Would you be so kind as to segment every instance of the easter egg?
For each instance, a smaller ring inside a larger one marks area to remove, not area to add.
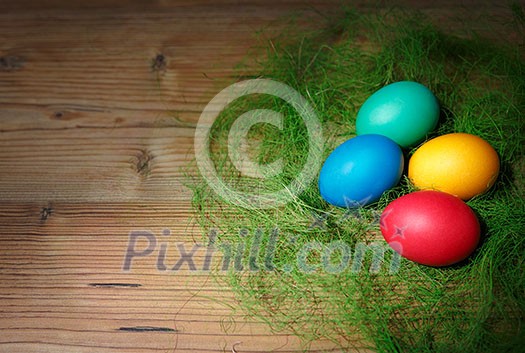
[[[403,147],[409,147],[424,139],[427,134],[437,126],[439,115],[439,104],[437,99],[427,87],[419,83],[411,81],[400,81],[386,86],[378,90],[367,99],[358,111],[356,123],[356,130],[358,135],[367,134],[380,134],[388,137]]]
[[[419,189],[431,189],[443,191],[457,196],[464,200],[468,199],[485,192],[494,184],[498,175],[500,165],[497,153],[489,143],[477,136],[464,133],[453,133],[437,137],[425,143],[417,149],[410,159],[408,169],[408,176],[412,183]]]
[[[339,145],[328,157],[321,168],[318,185],[322,197],[331,204],[342,207],[356,207],[368,204],[378,200],[384,191],[396,185],[399,181],[403,170],[404,162],[402,151],[396,143],[382,135],[369,134],[354,137]]]
[[[465,259],[474,251],[479,241],[480,233],[480,227],[477,217],[467,204],[457,197],[443,192],[428,190],[426,191],[417,191],[403,196],[391,202],[382,213],[380,220],[380,229],[387,243],[402,256],[410,260],[424,265],[435,266],[445,266],[453,264]]]

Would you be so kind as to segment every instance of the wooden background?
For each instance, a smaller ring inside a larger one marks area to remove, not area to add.
[[[177,260],[176,243],[183,243],[189,251],[202,231],[191,222],[190,192],[183,186],[183,168],[192,157],[193,127],[207,101],[236,77],[235,67],[257,42],[255,32],[262,29],[270,36],[279,28],[279,18],[300,11],[299,24],[313,26],[323,23],[319,14],[337,11],[339,1],[143,1],[0,1],[0,352],[123,352],[299,352],[305,348],[300,340],[289,334],[272,332],[271,328],[244,316],[231,291],[206,273],[158,271],[156,266],[159,244],[152,255],[134,261],[131,271],[121,271],[131,230],[148,230],[161,239],[162,229],[171,229],[166,264],[173,265]],[[467,12],[496,18],[509,15],[496,1],[480,9],[475,2],[440,1],[431,5],[413,1],[404,2],[430,14],[439,24],[445,18]],[[331,351],[333,343],[320,341],[309,347],[310,351]],[[473,26],[480,26],[476,16],[470,17]],[[144,241],[136,245],[143,250],[148,244]],[[373,8],[362,1],[359,6]]]

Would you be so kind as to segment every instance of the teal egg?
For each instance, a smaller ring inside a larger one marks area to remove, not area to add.
[[[358,112],[356,123],[356,131],[358,135],[369,134],[379,134],[388,137],[402,147],[410,147],[423,140],[429,132],[436,127],[439,117],[439,103],[434,94],[425,86],[419,83],[411,81],[400,81],[388,85],[378,90],[366,100]]]

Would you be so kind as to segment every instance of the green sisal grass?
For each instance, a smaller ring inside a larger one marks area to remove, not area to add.
[[[419,81],[429,87],[440,101],[442,111],[440,125],[428,138],[451,132],[468,132],[484,138],[498,151],[502,167],[498,181],[489,192],[467,202],[478,215],[483,227],[482,243],[473,255],[461,264],[444,268],[432,268],[402,260],[398,271],[390,274],[391,253],[387,251],[383,265],[377,272],[368,270],[372,260],[367,252],[361,271],[350,268],[338,274],[321,271],[306,274],[295,266],[298,249],[308,242],[318,241],[324,244],[341,239],[352,248],[359,243],[383,242],[376,217],[390,201],[413,190],[405,177],[398,186],[384,194],[380,201],[350,214],[346,210],[331,206],[321,199],[315,181],[291,202],[277,209],[249,210],[237,207],[221,199],[198,176],[189,180],[197,221],[206,233],[211,227],[219,230],[218,244],[226,244],[233,255],[241,253],[245,271],[234,271],[232,265],[224,278],[218,263],[214,270],[233,290],[247,314],[268,322],[275,331],[291,331],[303,338],[306,343],[321,339],[332,340],[343,349],[366,346],[380,352],[517,352],[524,348],[525,280],[524,124],[525,110],[525,66],[523,42],[491,41],[479,36],[461,37],[445,33],[420,14],[396,10],[375,14],[365,14],[346,9],[338,18],[328,18],[326,28],[308,33],[287,32],[269,42],[260,60],[258,77],[270,78],[291,85],[312,103],[323,125],[325,157],[340,143],[354,135],[356,113],[367,97],[388,83],[403,80]],[[218,173],[231,186],[241,190],[266,192],[276,190],[289,183],[304,165],[308,148],[308,137],[302,121],[293,108],[282,101],[268,96],[258,95],[234,101],[219,117],[212,129],[211,151]],[[283,113],[286,118],[283,130],[261,124],[254,127],[250,133],[256,143],[251,150],[254,159],[265,164],[281,158],[285,163],[284,173],[270,179],[262,180],[243,177],[228,160],[226,142],[232,122],[244,111],[266,108]],[[249,271],[249,248],[256,240],[256,229],[262,230],[261,252],[256,258],[258,266],[263,267],[271,231],[279,228],[273,270]],[[512,5],[514,19],[509,28],[524,38],[525,17],[520,5]],[[324,225],[311,227],[315,217],[325,217]],[[311,264],[321,260],[312,252]],[[405,151],[407,160],[415,149]],[[248,233],[239,235],[240,229],[247,229]]]

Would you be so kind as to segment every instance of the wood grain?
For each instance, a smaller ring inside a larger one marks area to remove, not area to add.
[[[169,271],[178,258],[177,244],[183,244],[189,251],[204,235],[191,221],[190,193],[183,185],[185,167],[192,158],[193,126],[206,102],[240,72],[234,68],[256,42],[255,31],[270,26],[282,16],[309,6],[297,1],[265,6],[256,3],[238,6],[236,2],[159,2],[146,6],[141,2],[72,2],[54,1],[45,6],[36,1],[0,3],[0,24],[0,217],[0,340],[0,352],[232,352],[295,352],[303,349],[301,341],[289,334],[273,332],[264,324],[245,317],[229,288],[205,271],[190,272],[185,264],[180,271]],[[122,269],[130,231],[148,230],[160,238],[163,229],[170,229],[165,272],[157,269],[158,248],[150,256],[134,259],[130,272]],[[311,347],[314,352],[334,348],[333,343],[320,341]],[[201,269],[204,253],[196,253],[195,262]]]
[[[152,255],[134,259],[131,271],[122,271],[131,231],[147,230],[169,245],[165,262],[169,268],[177,262],[177,243],[189,250],[207,234],[193,224],[189,190],[184,187],[186,168],[193,155],[194,126],[204,105],[221,89],[253,68],[250,60],[242,71],[234,68],[258,42],[256,31],[266,38],[278,32],[283,16],[296,15],[299,27],[320,26],[324,20],[318,13],[338,12],[338,1],[195,1],[136,1],[101,0],[81,1],[0,1],[0,248],[0,352],[87,352],[91,353],[212,352],[324,352],[337,351],[333,342],[318,341],[307,347],[290,333],[274,332],[266,325],[245,316],[229,287],[205,271],[189,271],[186,265],[179,271],[157,269],[160,241]],[[405,1],[436,17],[437,22],[464,6],[454,1],[442,1],[432,6],[413,1]],[[198,251],[194,260],[200,267],[205,255]],[[505,12],[494,1],[494,14]],[[172,231],[170,237],[161,237],[164,229]],[[372,7],[364,0],[359,6]]]

